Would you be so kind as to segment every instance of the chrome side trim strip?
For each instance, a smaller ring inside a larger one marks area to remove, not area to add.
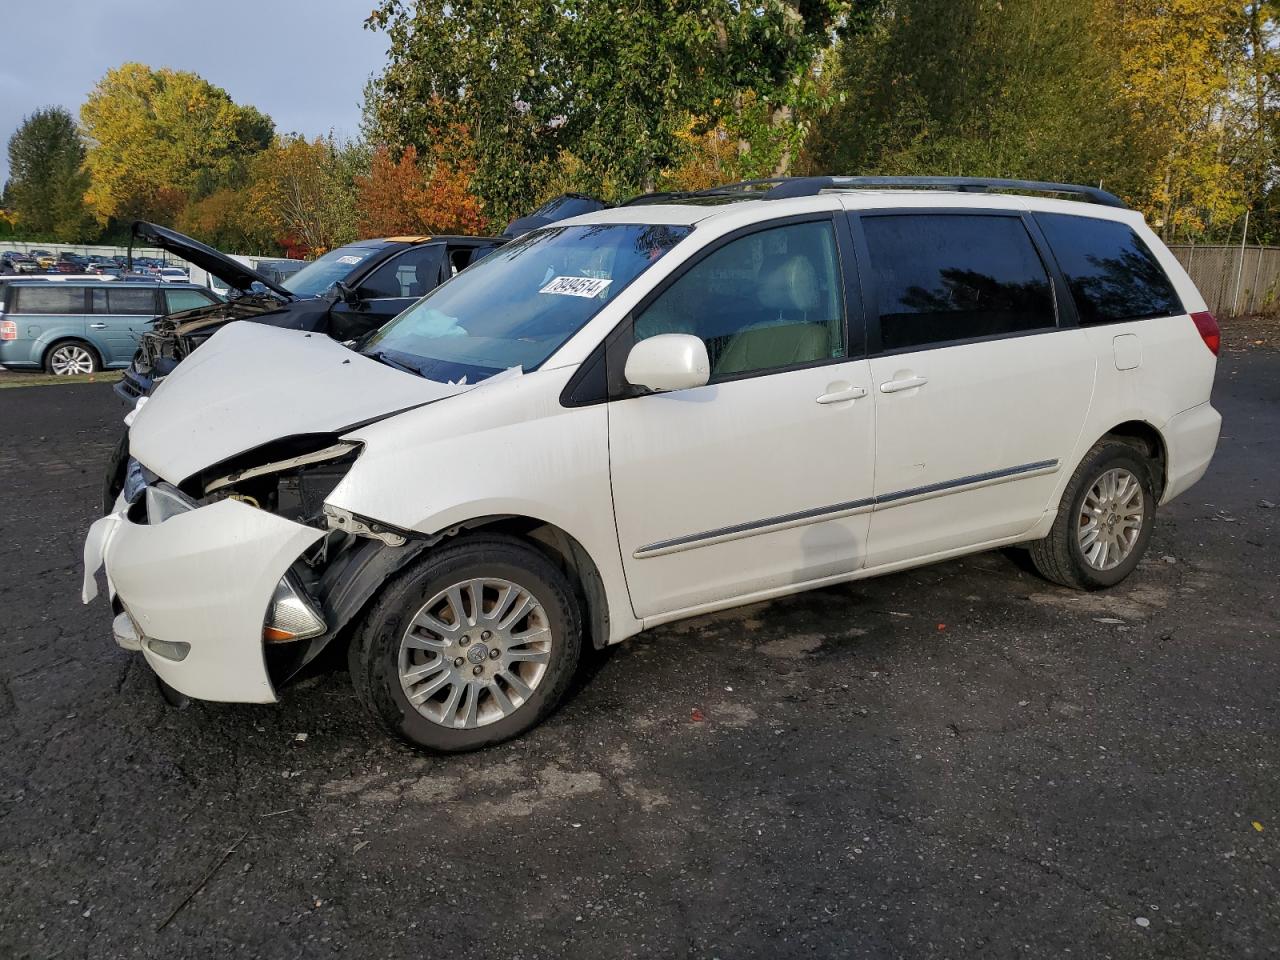
[[[903,490],[879,496],[801,511],[656,542],[636,549],[632,556],[637,559],[655,557],[721,542],[740,539],[802,525],[854,515],[885,506],[897,505],[909,501],[929,499],[964,487],[975,487],[1058,470],[1059,460],[1051,459]]]

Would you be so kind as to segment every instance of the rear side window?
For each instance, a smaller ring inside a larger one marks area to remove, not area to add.
[[[1049,276],[1020,218],[989,215],[913,214],[862,217],[877,289],[882,350],[899,350],[1054,327],[1056,318]]]
[[[1132,228],[1121,222],[1064,214],[1037,214],[1036,218],[1068,283],[1083,324],[1110,323],[1175,315],[1185,312],[1171,282],[1150,250]]]
[[[154,316],[156,311],[155,289],[131,288],[107,289],[107,313],[121,315],[137,315]]]
[[[14,290],[14,302],[12,307],[13,313],[38,314],[83,314],[85,310],[85,288],[50,284],[37,287],[21,287]]]

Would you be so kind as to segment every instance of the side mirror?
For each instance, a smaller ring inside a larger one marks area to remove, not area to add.
[[[700,338],[686,334],[662,334],[635,343],[628,355],[624,370],[624,377],[628,383],[657,392],[665,392],[692,388],[706,385],[710,376],[710,363],[704,342]]]
[[[352,288],[342,281],[335,281],[331,288],[335,296],[335,299],[352,306],[360,302],[361,297],[358,291]]]

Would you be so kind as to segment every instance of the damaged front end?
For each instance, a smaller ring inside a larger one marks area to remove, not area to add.
[[[272,293],[242,295],[236,299],[169,315],[155,321],[151,329],[142,334],[134,360],[114,388],[117,396],[131,405],[140,397],[151,393],[158,381],[169,375],[179,363],[223,326],[234,321],[252,319],[282,309],[282,301]]]
[[[95,524],[85,545],[86,603],[97,590],[91,579],[100,565],[105,568],[116,618],[114,632],[121,647],[140,650],[159,677],[179,692],[198,699],[272,703],[280,686],[288,682],[352,621],[385,578],[428,546],[426,541],[326,506],[325,500],[359,458],[360,445],[329,435],[308,435],[278,441],[205,470],[176,486],[166,482],[131,457],[114,511]]]

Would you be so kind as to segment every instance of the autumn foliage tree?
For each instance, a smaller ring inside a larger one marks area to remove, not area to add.
[[[237,105],[226,92],[193,73],[168,69],[154,70],[140,63],[127,63],[105,74],[80,110],[83,128],[90,144],[86,161],[92,180],[89,198],[99,218],[145,218],[172,222],[187,203],[243,180],[248,161],[272,142],[272,120],[251,106]]]
[[[451,139],[438,140],[424,158],[411,146],[403,149],[397,158],[389,147],[380,147],[374,152],[368,174],[357,178],[358,232],[363,237],[414,234],[476,234],[486,231],[487,221],[470,186],[474,165],[457,144],[466,142],[466,131],[456,131]]]

